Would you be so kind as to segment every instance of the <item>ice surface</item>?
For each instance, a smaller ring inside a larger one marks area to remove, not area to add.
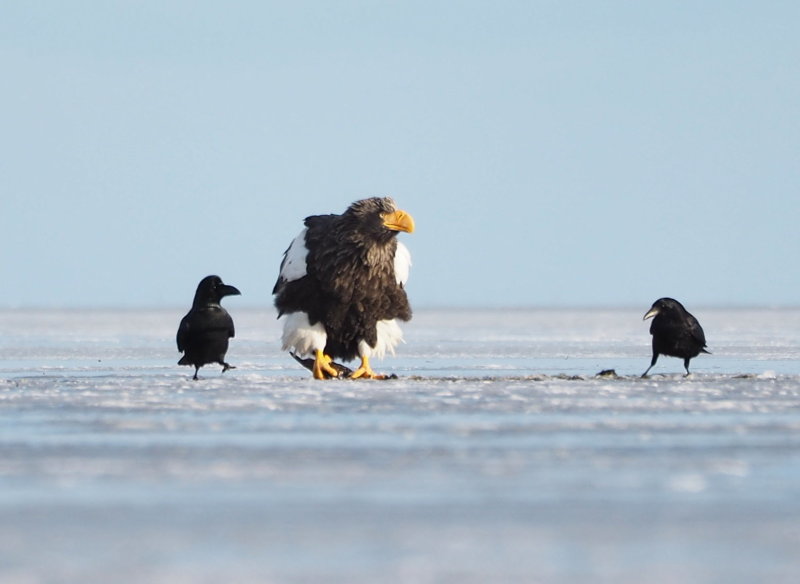
[[[227,357],[238,368],[222,375],[218,366],[202,368],[200,382],[191,381],[192,368],[178,367],[174,336],[182,310],[165,311],[0,311],[0,582],[14,584],[61,582],[214,582],[459,582],[796,582],[800,572],[800,310],[695,309],[713,353],[692,360],[692,377],[684,378],[681,360],[662,357],[648,380],[638,378],[650,361],[648,325],[637,310],[420,310],[404,328],[407,343],[375,368],[400,375],[398,380],[316,382],[279,348],[280,329],[273,310],[231,310],[238,329]],[[603,369],[615,369],[618,378],[595,377]]]

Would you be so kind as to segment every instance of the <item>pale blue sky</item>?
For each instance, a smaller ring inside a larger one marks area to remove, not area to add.
[[[659,296],[672,295],[688,305],[798,304],[798,197],[800,186],[800,2],[752,2],[384,1],[245,2],[151,1],[10,1],[0,6],[0,149],[2,306],[186,306],[202,276],[215,272],[244,292],[236,305],[269,305],[281,255],[308,214],[342,212],[352,200],[387,193],[416,218],[417,233],[401,236],[414,255],[409,291],[413,306],[630,305],[646,308]]]

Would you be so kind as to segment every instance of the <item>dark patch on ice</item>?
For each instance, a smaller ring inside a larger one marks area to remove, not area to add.
[[[659,374],[643,379],[639,374],[625,375],[618,375],[614,369],[607,369],[591,375],[550,374],[538,373],[525,375],[411,375],[403,377],[404,380],[420,382],[539,382],[566,381],[611,381],[639,383],[645,384],[649,382],[680,382],[692,380],[699,381],[734,379],[763,379],[763,375],[747,374],[712,376],[697,375],[692,374],[689,378],[682,374],[674,375]]]
[[[561,380],[570,381],[580,381],[590,379],[585,376],[561,374],[556,375],[538,374],[531,374],[529,375],[507,375],[485,376],[436,376],[414,375],[402,378],[412,381],[429,381],[462,382],[467,381],[474,382],[488,382],[543,381]]]

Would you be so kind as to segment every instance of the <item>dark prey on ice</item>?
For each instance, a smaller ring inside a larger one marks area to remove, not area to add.
[[[223,372],[234,367],[224,361],[229,344],[229,339],[236,336],[232,317],[220,304],[222,298],[231,295],[240,295],[240,291],[233,286],[224,284],[219,276],[211,275],[202,279],[198,285],[190,311],[181,320],[177,334],[177,346],[179,351],[185,353],[177,364],[182,365],[194,365],[195,371],[193,379],[197,380],[199,368],[210,363],[217,363],[223,366]]]
[[[707,353],[704,331],[695,317],[687,311],[681,303],[671,298],[661,298],[656,300],[642,319],[654,318],[649,329],[652,336],[652,359],[650,365],[641,377],[646,377],[651,368],[656,364],[658,358],[661,354],[684,359],[684,366],[688,376],[690,360],[701,353]]]

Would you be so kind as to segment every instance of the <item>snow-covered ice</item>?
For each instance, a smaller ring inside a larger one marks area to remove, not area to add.
[[[650,360],[649,322],[641,322],[642,310],[419,310],[404,328],[406,341],[395,356],[376,363],[376,370],[397,373],[397,381],[315,381],[280,349],[280,330],[273,311],[229,308],[238,328],[227,357],[238,368],[222,375],[218,366],[206,366],[195,383],[190,368],[178,366],[174,337],[183,310],[3,310],[0,320],[0,583],[123,582],[171,583],[550,582],[797,582],[800,568],[800,309],[694,309],[713,353],[694,359],[687,379],[680,360],[661,356],[649,379],[639,379]],[[618,378],[595,377],[604,369],[615,369]]]

